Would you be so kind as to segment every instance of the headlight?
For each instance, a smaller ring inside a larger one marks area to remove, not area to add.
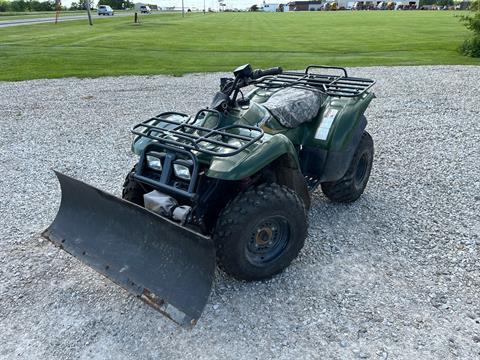
[[[160,159],[156,157],[149,155],[147,155],[147,161],[148,167],[154,170],[161,171],[162,171],[162,165]]]
[[[190,180],[191,178],[190,171],[188,167],[184,165],[178,164],[174,164],[174,172],[176,177],[186,180]]]

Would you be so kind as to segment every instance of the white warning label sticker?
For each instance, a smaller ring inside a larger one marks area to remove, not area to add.
[[[315,139],[322,140],[326,140],[329,134],[332,125],[339,110],[335,109],[328,109],[324,115],[324,116],[320,124],[320,125],[315,134]]]

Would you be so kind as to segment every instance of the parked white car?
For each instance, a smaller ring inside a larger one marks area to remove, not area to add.
[[[150,14],[151,12],[151,8],[147,5],[141,5],[139,9],[140,9],[140,13],[145,14]]]
[[[114,15],[114,11],[110,6],[106,5],[99,5],[97,9],[97,14],[106,16],[104,15],[112,16]]]

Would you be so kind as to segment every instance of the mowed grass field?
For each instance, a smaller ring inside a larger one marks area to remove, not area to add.
[[[168,13],[141,17],[141,24],[133,24],[133,18],[127,17],[97,20],[92,28],[84,21],[70,21],[56,24],[45,24],[0,28],[0,80],[16,80],[73,76],[86,77],[133,74],[171,74],[178,75],[189,72],[228,71],[243,63],[250,63],[255,67],[268,67],[280,65],[288,69],[299,69],[308,64],[320,64],[350,66],[441,64],[480,64],[480,60],[462,56],[456,50],[468,33],[455,16],[461,12],[439,11],[345,11],[337,12],[257,13],[243,13],[189,14],[183,19],[179,13]]]

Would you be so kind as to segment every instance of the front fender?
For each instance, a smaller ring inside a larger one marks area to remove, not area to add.
[[[209,169],[206,174],[209,177],[225,180],[240,180],[250,176],[256,173],[284,154],[290,154],[295,161],[297,168],[299,168],[299,163],[297,153],[294,146],[288,138],[282,134],[270,135],[265,134],[263,138],[240,153],[234,156],[226,157],[215,157],[213,158]]]

